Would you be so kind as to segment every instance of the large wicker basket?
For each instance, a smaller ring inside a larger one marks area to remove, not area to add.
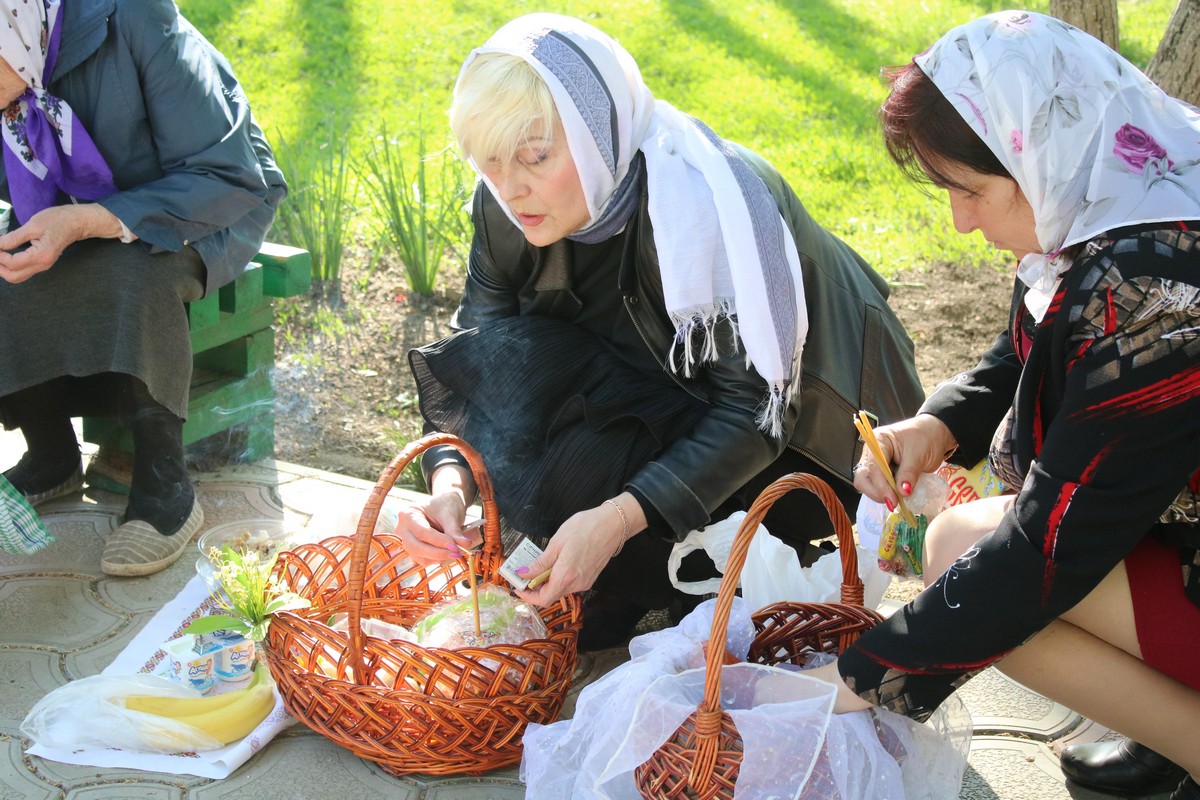
[[[557,718],[574,672],[581,615],[579,597],[573,594],[541,612],[549,637],[520,644],[449,650],[363,635],[359,620],[372,618],[409,627],[469,577],[465,559],[423,569],[411,564],[398,536],[372,535],[382,503],[405,466],[430,447],[451,443],[466,457],[478,486],[485,519],[484,547],[478,563],[482,579],[504,584],[496,574],[501,561],[499,517],[489,478],[478,453],[456,437],[435,433],[409,445],[385,469],[371,493],[354,536],[335,536],[282,553],[274,574],[283,585],[311,601],[310,608],[275,615],[264,643],[266,660],[288,711],[308,727],[393,774],[477,774],[520,761],[522,736],[528,723],[551,723]],[[348,630],[334,630],[326,624],[339,611],[348,615]]]
[[[883,618],[876,612],[863,607],[863,585],[858,575],[858,560],[850,522],[835,493],[825,482],[811,475],[797,473],[781,477],[763,491],[750,508],[735,537],[716,601],[710,642],[724,642],[734,595],[753,535],[774,501],[795,487],[814,492],[824,504],[837,534],[843,572],[840,603],[777,603],[753,613],[755,633],[748,656],[749,662],[770,665],[789,663],[801,665],[815,652],[838,653]],[[707,654],[704,697],[698,708],[635,774],[641,796],[658,800],[732,798],[742,758],[742,741],[730,716],[720,706],[722,647],[709,647]]]

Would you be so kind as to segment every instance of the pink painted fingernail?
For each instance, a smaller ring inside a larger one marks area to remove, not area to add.
[[[518,575],[523,577],[525,575],[529,572],[529,566],[523,566],[516,569],[515,572]]]
[[[889,512],[894,511],[894,502],[889,499],[885,499],[884,503],[887,508]]]
[[[900,486],[901,490],[904,495],[908,496],[912,494],[912,488],[911,483],[907,481],[903,481]]]

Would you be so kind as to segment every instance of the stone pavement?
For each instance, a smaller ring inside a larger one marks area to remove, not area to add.
[[[152,798],[196,800],[227,797],[252,797],[258,800],[347,800],[377,796],[407,800],[504,800],[526,796],[515,767],[475,778],[393,777],[298,724],[285,731],[227,779],[217,781],[189,776],[66,765],[27,755],[18,726],[32,705],[51,689],[69,680],[98,673],[113,659],[162,604],[174,597],[194,573],[193,550],[161,574],[139,579],[107,578],[99,569],[101,548],[123,506],[122,497],[88,488],[81,496],[60,499],[41,510],[57,541],[46,551],[28,559],[0,554],[0,798],[70,798],[81,800]],[[1095,741],[1110,733],[988,669],[961,690],[976,731],[960,797],[965,800],[1100,800],[1103,796],[1065,785],[1053,749],[1063,741]],[[370,483],[283,462],[259,462],[195,476],[208,527],[245,519],[285,517],[289,525],[301,526],[320,510],[341,505],[360,508]],[[580,688],[628,658],[626,651],[583,654],[565,713],[569,714]],[[13,465],[24,449],[20,434],[0,432],[0,469]]]

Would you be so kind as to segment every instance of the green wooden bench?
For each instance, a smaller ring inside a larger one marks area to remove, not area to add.
[[[252,265],[233,282],[204,298],[186,305],[194,360],[187,419],[183,427],[184,446],[198,446],[224,433],[230,440],[219,445],[224,460],[257,460],[274,456],[274,339],[272,298],[294,297],[308,291],[311,284],[311,258],[307,250],[266,242]],[[101,447],[110,466],[133,452],[132,434],[111,417],[84,417],[82,438]],[[103,473],[89,476],[89,483],[118,491],[128,488]]]

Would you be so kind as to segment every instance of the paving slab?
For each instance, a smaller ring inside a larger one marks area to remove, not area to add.
[[[27,755],[18,727],[29,708],[45,693],[67,681],[102,671],[163,604],[173,598],[194,574],[198,550],[187,551],[177,564],[157,575],[132,579],[107,578],[98,568],[104,540],[115,527],[126,498],[90,489],[42,508],[43,515],[58,540],[44,552],[28,558],[0,555],[0,798],[70,798],[74,800],[130,800],[134,798],[179,798],[183,800],[253,797],[257,800],[338,800],[342,798],[385,797],[403,800],[505,800],[526,796],[516,766],[477,777],[393,776],[300,725],[287,729],[226,780],[62,764]],[[989,669],[964,686],[960,695],[973,716],[975,733],[960,800],[1101,800],[1102,796],[1066,784],[1057,764],[1057,751],[1064,743],[1110,739],[1114,734]],[[290,529],[309,529],[341,514],[359,511],[373,483],[298,465],[269,460],[245,465],[232,465],[194,476],[206,518],[204,529],[218,524],[262,518],[283,519]],[[563,714],[570,717],[581,688],[627,660],[627,650],[621,648],[581,655]],[[0,432],[0,469],[15,463],[24,448],[19,434]],[[668,623],[662,613],[644,619],[640,630],[652,630]],[[397,498],[414,497],[413,493],[394,489]]]

